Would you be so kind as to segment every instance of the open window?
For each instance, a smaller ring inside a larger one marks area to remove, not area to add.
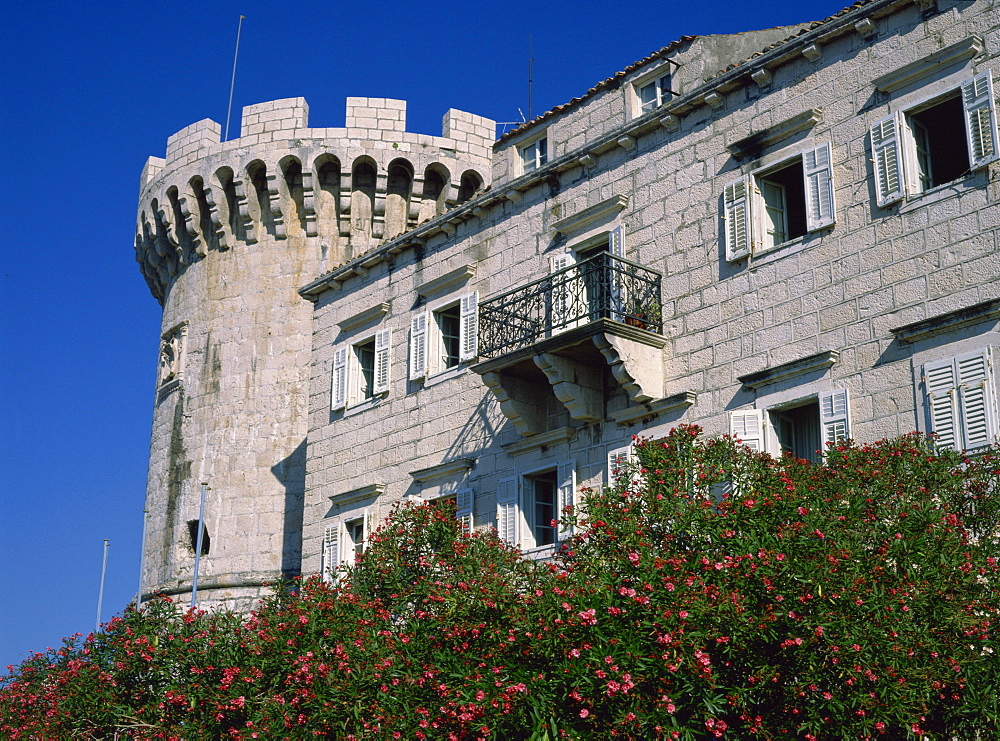
[[[731,261],[762,253],[834,224],[836,216],[831,146],[827,143],[794,155],[772,166],[757,170],[729,183],[724,189],[723,200],[724,240],[727,260]]]
[[[331,389],[331,408],[335,411],[372,399],[388,392],[390,384],[391,352],[391,328],[376,332],[374,336],[356,343],[342,345],[335,347]]]
[[[526,551],[554,545],[569,535],[569,530],[557,524],[566,508],[573,505],[576,485],[575,462],[571,460],[559,464],[557,467],[503,479],[498,483],[497,502],[497,529],[501,538],[512,545]]]
[[[474,292],[414,315],[411,320],[409,354],[409,380],[416,380],[440,373],[476,358],[478,343],[478,293]]]
[[[818,463],[822,461],[823,454],[828,444],[834,444],[850,437],[849,395],[847,389],[836,389],[829,392],[822,392],[813,398],[771,407],[765,410],[755,409],[734,411],[730,413],[730,435],[754,450],[763,450],[774,456],[788,455]]]
[[[957,450],[975,450],[989,445],[997,440],[998,433],[994,378],[988,350],[984,349],[972,352],[924,363],[922,378],[930,432],[934,433],[938,445]]]
[[[881,119],[871,126],[870,133],[878,205],[885,207],[910,195],[921,193],[953,181],[998,159],[998,138],[991,72],[988,70],[966,80],[951,91]]]
[[[366,518],[362,516],[341,522],[336,522],[327,526],[324,531],[321,554],[321,576],[326,583],[334,583],[337,579],[339,570],[342,564],[350,565],[364,552],[366,537]]]
[[[546,164],[548,160],[547,136],[544,135],[522,146],[518,147],[523,172],[527,173],[539,168]]]

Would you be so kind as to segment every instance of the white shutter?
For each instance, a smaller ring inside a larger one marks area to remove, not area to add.
[[[321,574],[323,581],[330,583],[336,580],[338,570],[340,563],[339,536],[339,524],[326,527],[324,535],[321,558],[322,562],[322,569]]]
[[[609,449],[607,463],[607,481],[609,486],[615,486],[619,483],[621,475],[627,473],[627,467],[631,458],[631,446]]]
[[[849,394],[847,389],[836,389],[830,392],[820,393],[818,399],[820,411],[820,424],[824,453],[828,443],[835,443],[850,438]]]
[[[727,260],[732,261],[747,257],[750,253],[751,237],[750,192],[751,184],[749,176],[745,176],[726,185],[724,192],[724,237]]]
[[[988,70],[962,83],[961,88],[965,117],[966,131],[972,169],[980,168],[998,158],[998,138],[995,105],[994,101],[991,72]]]
[[[378,394],[388,392],[390,380],[391,348],[391,328],[376,333],[375,340],[375,360],[373,390],[373,394]]]
[[[614,260],[612,260],[608,271],[611,306],[610,318],[620,322],[624,322],[625,308],[628,302],[623,274]],[[608,243],[608,251],[612,256],[625,258],[624,246],[624,229],[622,225],[618,225],[609,232]]]
[[[807,204],[806,216],[807,230],[812,231],[831,225],[835,222],[835,211],[831,145],[828,142],[816,148],[803,153],[803,161],[804,181]]]
[[[955,360],[958,381],[959,403],[963,448],[974,449],[989,445],[994,441],[995,432],[991,368],[986,350],[957,356]]]
[[[462,296],[460,300],[460,362],[474,360],[478,354],[478,293],[474,292]]]
[[[618,257],[625,257],[623,238],[624,230],[623,225],[618,225],[609,232],[608,245],[608,252]]]
[[[873,161],[876,183],[876,197],[879,206],[886,206],[904,197],[904,182],[900,152],[900,120],[898,114],[893,114],[878,121],[870,128]]]
[[[572,308],[572,295],[570,285],[576,271],[568,271],[554,279],[551,292],[550,333],[555,334],[565,331],[573,326],[569,322]],[[575,263],[574,255],[568,252],[550,257],[550,273],[555,273],[569,267]]]
[[[556,517],[561,520],[565,515],[565,510],[575,505],[576,476],[575,465],[575,460],[568,460],[558,464],[557,471],[558,490],[557,497],[557,512]],[[572,527],[566,527],[561,522],[558,529],[559,539],[567,537],[572,534]]]
[[[348,356],[349,348],[345,345],[337,347],[334,351],[334,358],[332,376],[331,399],[331,407],[334,411],[342,409],[346,406],[347,402],[348,364]]]
[[[730,435],[754,451],[763,451],[763,415],[761,410],[752,409],[748,410],[739,410],[730,412]]]
[[[411,381],[425,378],[427,370],[427,335],[428,313],[424,310],[411,318],[409,350],[409,377]]]
[[[466,534],[471,534],[473,530],[473,490],[470,488],[460,488],[456,493],[456,515],[461,525],[462,532]]]
[[[955,448],[957,440],[957,381],[953,357],[945,360],[929,362],[924,365],[923,378],[929,411],[931,430],[937,437],[937,444],[942,447]]]
[[[518,529],[517,524],[518,520],[517,505],[517,477],[511,477],[499,480],[496,497],[497,501],[497,528],[499,537],[511,546],[518,547]]]

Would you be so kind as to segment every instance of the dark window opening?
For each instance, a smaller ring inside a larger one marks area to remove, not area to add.
[[[357,346],[354,349],[360,370],[360,386],[359,391],[361,399],[368,399],[374,396],[375,351],[375,341],[373,338],[371,341]]]
[[[189,548],[192,553],[196,553],[198,533],[198,520],[192,520],[187,523],[189,535]],[[206,526],[202,524],[202,534],[201,555],[208,555],[210,551],[210,537]]]
[[[916,150],[917,169],[920,191],[926,190],[959,178],[971,168],[965,132],[964,113],[961,97],[953,97],[938,104],[909,115],[908,119]]]
[[[770,411],[770,418],[783,454],[787,453],[795,457],[818,463],[821,459],[821,450],[823,446],[821,436],[819,401],[814,401],[801,406],[788,409]]]
[[[453,306],[434,313],[440,334],[441,340],[441,351],[440,356],[442,370],[454,367],[459,364],[461,336],[460,334],[461,328],[460,309],[458,305]]]
[[[765,247],[772,247],[805,235],[807,230],[804,176],[801,158],[796,158],[793,162],[782,168],[759,177],[757,183],[765,209]]]
[[[532,476],[527,478],[527,485],[532,496],[531,509],[530,513],[532,520],[531,528],[534,539],[534,546],[538,547],[552,544],[556,542],[556,528],[551,524],[557,517],[556,495],[557,491],[556,473],[551,471]]]

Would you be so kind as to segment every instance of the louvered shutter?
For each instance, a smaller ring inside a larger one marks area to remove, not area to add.
[[[607,464],[607,481],[609,486],[615,486],[620,482],[622,474],[627,474],[627,470],[631,455],[631,446],[609,449]]]
[[[998,138],[995,105],[994,101],[991,72],[988,70],[965,81],[961,86],[962,98],[965,115],[966,131],[972,169],[980,168],[998,158]]]
[[[625,308],[628,303],[624,278],[621,267],[616,261],[612,260],[607,273],[607,278],[609,282],[610,304],[610,318],[620,322],[624,322]],[[615,257],[625,258],[624,246],[624,226],[618,225],[609,232],[608,243],[608,252]]]
[[[953,357],[945,360],[929,362],[924,365],[923,379],[930,418],[931,432],[936,435],[938,446],[955,449],[958,440],[957,381]]]
[[[460,361],[464,362],[474,360],[478,354],[478,293],[474,292],[462,296],[460,300]]]
[[[555,334],[565,331],[571,327],[570,321],[572,306],[571,284],[575,271],[568,271],[553,277],[552,289],[550,295],[550,333]],[[572,253],[565,253],[550,257],[550,273],[556,273],[573,265],[575,261]]]
[[[388,393],[390,381],[391,347],[391,328],[375,333],[375,360],[373,390],[373,394]]]
[[[349,348],[345,345],[334,349],[334,358],[332,376],[331,399],[331,407],[334,411],[342,409],[346,406],[347,402],[348,364],[348,356]]]
[[[958,383],[960,416],[963,448],[968,449],[976,449],[994,443],[995,430],[992,379],[989,358],[985,350],[957,356],[955,360]]]
[[[752,185],[747,175],[726,185],[724,192],[724,237],[727,260],[732,261],[742,259],[750,254],[751,238],[750,189]]]
[[[813,231],[835,223],[835,210],[831,144],[826,143],[816,148],[803,153],[803,168],[807,203],[806,216],[808,230]]]
[[[517,480],[514,476],[499,480],[497,490],[497,529],[499,537],[511,546],[518,547],[518,524],[517,501]]]
[[[870,128],[873,161],[876,183],[876,198],[879,206],[886,206],[904,197],[904,181],[900,151],[900,120],[896,113],[878,121]]]
[[[473,529],[473,490],[470,488],[461,488],[456,493],[456,515],[461,525],[462,532],[466,534],[471,534]]]
[[[830,392],[820,393],[818,399],[820,411],[820,423],[823,446],[824,452],[828,444],[833,444],[848,439],[850,435],[849,395],[847,389],[836,389]]]
[[[330,583],[336,580],[340,562],[339,537],[339,524],[326,527],[323,540],[322,557],[322,569],[321,576],[324,581]]]
[[[761,410],[751,409],[749,410],[739,410],[730,412],[730,435],[755,451],[764,451],[763,436],[763,416]]]
[[[557,471],[558,490],[557,497],[557,518],[561,520],[565,515],[566,509],[575,506],[576,475],[575,466],[575,460],[569,460],[558,464]],[[559,539],[563,539],[572,534],[572,528],[560,523],[558,530]]]
[[[409,377],[410,381],[425,378],[427,371],[427,336],[428,312],[421,312],[411,318],[409,350]]]

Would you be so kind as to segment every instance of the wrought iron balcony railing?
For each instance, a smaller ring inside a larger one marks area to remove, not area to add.
[[[481,303],[479,307],[479,341],[478,352],[481,357],[491,358],[521,349],[541,340],[600,319],[610,319],[662,335],[661,280],[660,273],[607,252],[603,252],[528,284]]]

